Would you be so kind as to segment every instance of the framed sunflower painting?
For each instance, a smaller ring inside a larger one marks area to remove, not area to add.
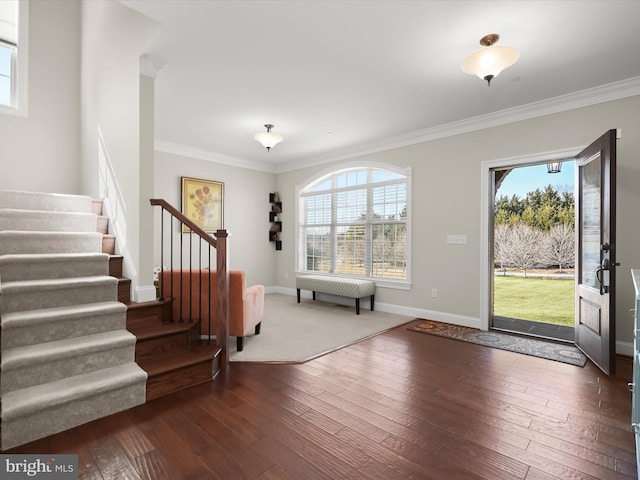
[[[192,178],[186,177],[182,177],[182,212],[188,219],[192,221],[206,232],[211,233],[223,228],[223,190],[224,184],[220,182]],[[182,232],[186,233],[190,232],[190,228],[183,224]]]

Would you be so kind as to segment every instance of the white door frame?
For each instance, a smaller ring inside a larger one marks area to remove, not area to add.
[[[549,161],[572,160],[585,148],[581,146],[567,149],[540,153],[525,156],[485,161],[481,163],[481,207],[480,218],[481,224],[480,251],[480,290],[481,294],[480,305],[480,330],[489,330],[489,317],[491,309],[490,300],[490,277],[492,270],[490,254],[489,225],[490,213],[494,203],[492,196],[491,169],[503,167],[514,167],[548,163]]]

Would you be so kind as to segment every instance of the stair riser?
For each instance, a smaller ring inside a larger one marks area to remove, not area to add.
[[[80,276],[92,276],[109,275],[109,269],[108,256],[97,259],[75,260],[66,259],[44,262],[34,262],[29,264],[28,268],[25,268],[25,263],[17,263],[13,264],[9,263],[0,266],[0,278],[2,282],[7,282],[21,280],[52,279],[59,278],[72,278]]]
[[[98,217],[89,213],[85,214],[73,213],[51,212],[31,211],[7,209],[0,209],[0,231],[17,231],[80,232],[96,232],[98,225]]]
[[[147,401],[193,386],[211,381],[214,376],[220,370],[219,357],[202,362],[169,372],[153,376],[148,379],[147,384],[146,395]]]
[[[78,286],[71,288],[67,288],[10,294],[3,294],[0,298],[0,312],[3,313],[24,311],[56,307],[111,301],[117,298],[117,284],[113,283],[109,285],[87,286]]]
[[[126,314],[122,312],[107,314],[95,315],[84,317],[56,317],[45,322],[4,330],[2,334],[2,349],[6,349],[71,338],[117,330],[126,329]]]
[[[13,254],[38,254],[61,253],[93,253],[102,251],[102,235],[98,233],[49,233],[43,234],[43,232],[0,232],[0,255]]]
[[[37,364],[33,363],[19,368],[13,368],[3,369],[1,383],[0,383],[3,394],[13,391],[50,382],[75,375],[83,374],[110,367],[129,363],[135,354],[135,340],[128,345],[105,346],[103,350],[86,352],[67,356],[63,358],[48,359],[46,355],[39,358]]]
[[[191,344],[195,344],[197,340],[187,332],[181,332],[163,336],[162,337],[145,340],[139,340],[136,345],[136,360],[148,358],[175,350],[183,349]]]
[[[44,408],[33,414],[24,417],[2,421],[2,448],[6,450],[71,428],[91,421],[144,403],[145,395],[145,382],[136,385],[123,387],[96,395],[91,394],[86,397],[78,398],[72,402],[57,406]]]
[[[117,278],[123,277],[123,256],[109,256],[109,275],[113,276]]]
[[[109,221],[108,217],[104,216],[98,216],[97,219],[97,229],[96,231],[103,234],[108,234],[109,232]]]
[[[145,308],[129,308],[127,312],[127,329],[133,329],[157,324],[161,324],[170,320],[171,316],[171,304],[167,303],[163,304],[159,303],[154,303]]]

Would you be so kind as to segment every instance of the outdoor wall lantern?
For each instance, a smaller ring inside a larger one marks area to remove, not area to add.
[[[561,171],[561,166],[562,162],[560,161],[555,161],[547,164],[547,167],[548,173],[560,173]]]

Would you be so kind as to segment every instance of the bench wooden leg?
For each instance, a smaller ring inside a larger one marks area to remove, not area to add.
[[[359,315],[360,313],[360,299],[358,298],[356,298],[356,314]]]
[[[297,303],[300,303],[300,290],[298,287],[297,292]]]
[[[374,311],[374,299],[375,295],[371,295],[370,300],[370,306],[371,311]]]

